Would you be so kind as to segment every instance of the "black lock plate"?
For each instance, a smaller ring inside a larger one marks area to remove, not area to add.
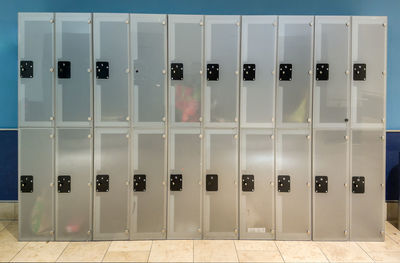
[[[171,80],[183,80],[183,63],[171,63]]]
[[[282,81],[291,81],[292,79],[292,64],[280,64],[279,73],[279,80]]]
[[[245,192],[254,192],[254,175],[242,175],[242,191]]]
[[[96,178],[96,192],[108,192],[109,190],[109,175],[97,175]]]
[[[71,191],[71,176],[63,175],[62,176],[58,176],[58,193],[70,193]]]
[[[219,64],[207,64],[207,80],[210,81],[218,81],[219,79]]]
[[[218,175],[216,174],[207,174],[206,177],[206,191],[218,191]]]
[[[356,81],[365,81],[366,79],[366,64],[354,64],[353,69],[353,80]]]
[[[109,62],[101,61],[97,62],[96,63],[96,78],[99,79],[109,79]]]
[[[365,193],[365,177],[361,176],[353,176],[352,179],[352,192],[357,194],[361,193]]]
[[[33,191],[33,176],[29,175],[24,175],[26,176],[21,176],[20,181],[20,189],[22,193],[32,193]]]
[[[170,179],[170,190],[173,191],[182,191],[182,174],[171,174]]]
[[[256,70],[256,65],[254,64],[244,64],[243,67],[243,80],[246,81],[253,81],[255,80]]]
[[[33,61],[20,61],[20,77],[23,78],[33,78]]]
[[[328,177],[326,176],[315,176],[315,192],[318,193],[327,193],[328,191]]]
[[[290,192],[290,176],[288,175],[279,175],[278,178],[278,192]]]
[[[329,80],[329,64],[327,63],[321,63],[316,65],[316,80],[319,81],[325,81]]]
[[[145,192],[146,190],[146,175],[142,174],[136,174],[135,176],[134,174],[133,191],[136,192]]]
[[[69,61],[59,61],[58,64],[58,78],[61,79],[67,79],[71,78],[71,62]]]

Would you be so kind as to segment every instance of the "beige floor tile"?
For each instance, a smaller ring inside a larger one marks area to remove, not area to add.
[[[322,251],[326,256],[330,262],[373,262],[373,260],[365,253],[363,249],[362,249],[354,242],[317,242]]]
[[[376,262],[385,262],[396,263],[400,262],[400,251],[381,251],[379,252],[370,252],[368,253],[371,258]]]
[[[12,221],[0,221],[0,231],[1,231]]]
[[[234,243],[232,240],[194,240],[194,262],[238,262],[238,260]]]
[[[152,243],[152,241],[113,241],[110,246],[102,262],[147,262],[149,255]]]
[[[268,241],[238,240],[234,241],[238,256],[239,262],[284,262],[277,247],[273,241]]]
[[[149,258],[149,262],[193,262],[193,240],[164,240],[162,241],[153,241],[153,242]]]
[[[400,230],[398,229],[390,223],[387,221],[385,221],[385,232],[388,233],[400,233]]]
[[[385,241],[383,242],[358,242],[358,245],[368,253],[373,252],[379,252],[392,251],[396,251],[400,252],[400,245],[393,240],[387,235],[386,234]]]
[[[5,219],[14,219],[14,203],[8,202],[0,202],[0,219],[4,220]]]
[[[321,250],[315,242],[307,241],[275,241],[280,251],[285,262],[328,262]]]
[[[0,232],[0,241],[14,241],[14,242],[18,241],[18,224],[16,221],[12,221],[1,231]]]
[[[9,262],[27,243],[28,242],[19,242],[11,240],[7,240],[9,241],[0,241],[0,262]]]
[[[106,252],[109,247],[111,242],[71,242],[65,249],[57,261],[58,262],[98,262],[102,260]]]
[[[31,242],[26,245],[12,260],[12,262],[55,262],[61,254],[68,244],[68,242]]]
[[[275,251],[279,252],[276,245],[274,241],[253,240],[252,240],[234,240],[235,246],[237,250],[260,250]]]

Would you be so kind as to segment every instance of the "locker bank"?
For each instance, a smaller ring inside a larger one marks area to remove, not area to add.
[[[101,13],[18,13],[19,163],[18,168],[19,202],[19,239],[27,241],[52,241],[191,239],[232,239],[354,241],[383,241],[385,237],[385,170],[387,17],[367,16],[286,16],[186,15]]]

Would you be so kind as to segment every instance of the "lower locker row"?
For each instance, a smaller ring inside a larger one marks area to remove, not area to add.
[[[164,130],[146,129],[135,129],[132,134],[128,128],[96,128],[93,135],[91,129],[19,129],[20,240],[92,240],[163,239],[215,239],[348,240],[382,240],[384,236],[383,202],[384,182],[383,152],[384,148],[383,130],[353,130],[350,137],[346,130],[314,130],[313,141],[309,130],[290,130],[242,129],[239,138],[236,129],[205,129],[202,135],[199,129],[171,129],[166,137]]]

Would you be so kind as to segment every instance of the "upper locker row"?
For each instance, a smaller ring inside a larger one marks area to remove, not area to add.
[[[93,118],[95,127],[129,127],[131,122],[134,126],[163,127],[167,117],[167,85],[169,80],[169,122],[171,126],[199,126],[204,119],[205,127],[237,127],[239,112],[239,75],[241,80],[240,127],[272,128],[276,117],[277,128],[311,128],[312,88],[314,82],[314,127],[346,127],[351,118],[352,127],[384,128],[384,118],[386,51],[386,17],[364,17],[347,17],[317,17],[235,16],[182,16],[168,15],[113,14],[25,13],[19,15],[19,70],[20,76],[19,127],[91,127]]]

